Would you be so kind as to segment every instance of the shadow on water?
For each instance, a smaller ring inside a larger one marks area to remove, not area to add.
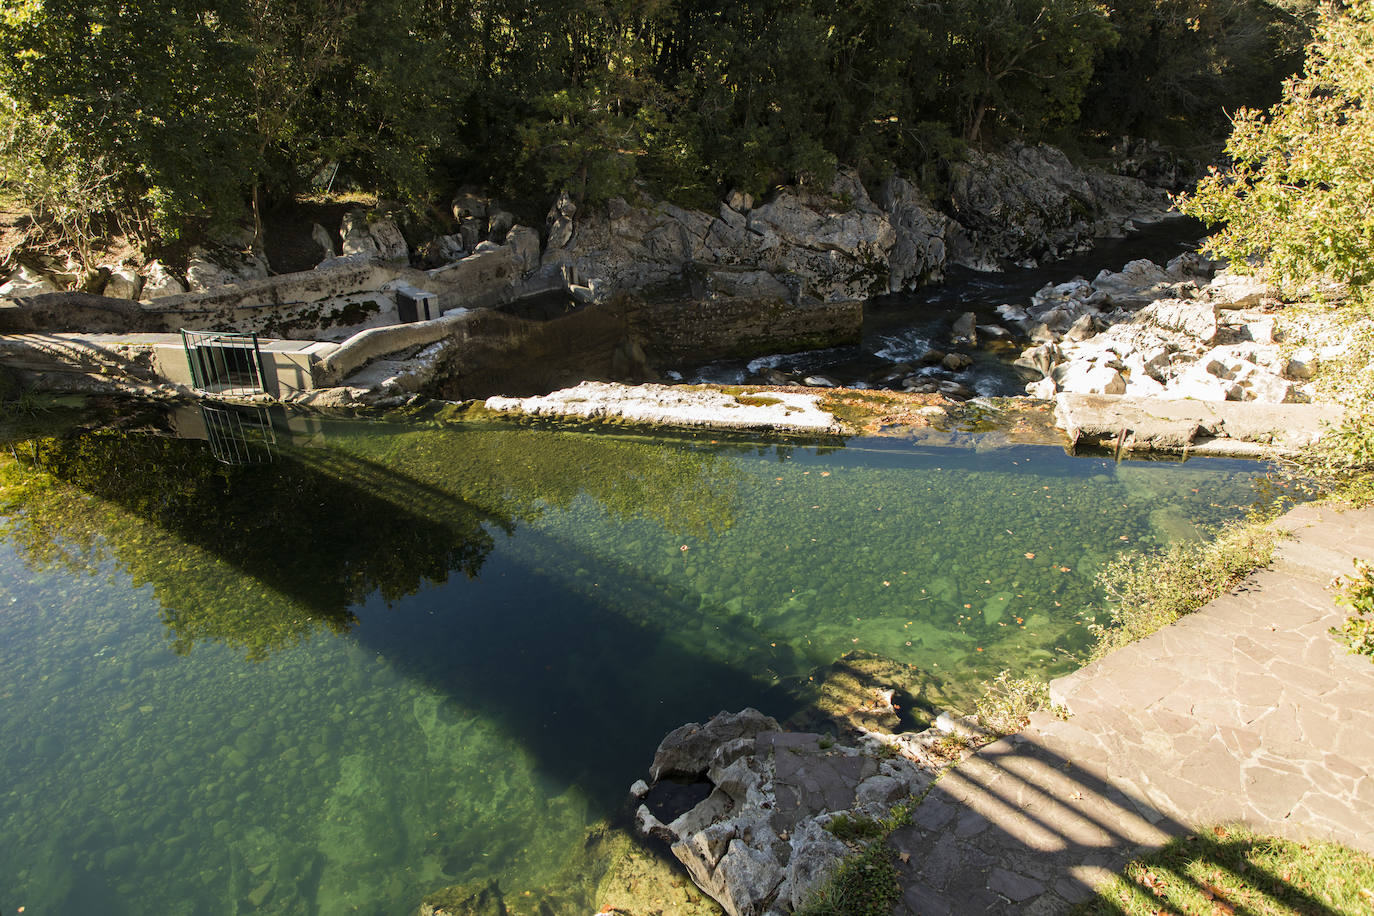
[[[641,573],[609,556],[594,556],[525,524],[586,494],[612,516],[626,521],[647,515],[687,536],[703,537],[732,523],[736,497],[729,463],[702,449],[667,450],[624,439],[513,429],[470,438],[460,430],[366,429],[355,423],[331,428],[327,450],[281,444],[273,464],[234,468],[212,460],[203,443],[164,436],[99,433],[36,443],[26,461],[66,487],[34,491],[11,538],[33,560],[81,563],[85,553],[110,554],[156,593],[173,647],[183,655],[207,640],[226,644],[259,661],[321,630],[344,634],[383,657],[399,674],[492,719],[539,758],[552,795],[575,783],[610,811],[624,792],[627,760],[638,772],[662,734],[684,721],[753,702],[787,716],[795,702],[754,669],[713,658],[710,646],[760,639],[686,589]],[[588,571],[573,587],[496,549],[517,532],[540,553]],[[711,631],[710,642],[682,639],[684,627]]]

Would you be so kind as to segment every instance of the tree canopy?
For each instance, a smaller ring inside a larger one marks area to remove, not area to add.
[[[1282,99],[1265,113],[1249,108],[1238,113],[1226,148],[1232,162],[1224,169],[1215,169],[1182,204],[1184,210],[1222,227],[1208,242],[1213,251],[1241,264],[1253,259],[1270,267],[1279,282],[1293,289],[1326,278],[1362,287],[1374,279],[1374,0],[1353,0],[1342,10],[1325,12],[1308,52],[1303,73],[1285,83]]]
[[[148,235],[170,236],[211,221],[232,222],[331,182],[426,206],[463,183],[482,184],[509,196],[544,197],[565,186],[578,198],[602,199],[640,188],[686,202],[706,202],[732,186],[757,194],[783,181],[823,181],[840,161],[872,174],[919,168],[965,141],[1010,134],[1033,137],[1069,125],[1080,131],[1148,131],[1172,119],[1216,120],[1226,107],[1267,102],[1289,60],[1283,53],[1297,20],[1275,0],[739,0],[725,5],[693,0],[420,0],[11,0],[0,15],[0,181],[27,202],[64,200],[73,213],[50,211],[55,229],[77,232],[92,214],[118,212]]]

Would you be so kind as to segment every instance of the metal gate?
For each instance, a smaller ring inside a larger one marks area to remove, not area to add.
[[[210,394],[247,395],[266,393],[262,361],[257,334],[241,335],[191,331],[183,329],[181,333],[194,385],[200,391]]]
[[[276,438],[270,416],[264,408],[239,409],[212,407],[201,403],[200,407],[211,451],[215,458],[225,464],[238,466],[271,463],[276,457]]]

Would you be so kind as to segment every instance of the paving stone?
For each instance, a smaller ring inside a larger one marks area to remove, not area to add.
[[[1045,885],[1029,877],[1000,868],[994,868],[988,878],[988,887],[1007,898],[1014,903],[1020,903],[1045,892]]]
[[[1039,713],[1023,733],[981,750],[942,778],[913,814],[913,826],[894,833],[891,843],[910,857],[902,872],[905,891],[899,915],[1007,912],[1042,915],[1063,912],[1138,854],[1172,837],[1220,821],[1243,820],[1256,829],[1295,839],[1330,837],[1374,853],[1374,664],[1343,652],[1327,631],[1344,617],[1327,586],[1331,575],[1350,571],[1352,555],[1374,555],[1374,510],[1338,512],[1326,507],[1296,507],[1278,522],[1295,536],[1279,546],[1280,561],[1188,618],[1051,684],[1051,696],[1074,713],[1067,722]]]

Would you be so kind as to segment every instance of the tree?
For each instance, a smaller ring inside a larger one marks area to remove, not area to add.
[[[965,139],[978,140],[988,113],[1011,127],[1032,133],[1075,120],[1097,53],[1116,39],[1103,7],[1091,0],[952,0],[940,8],[946,18],[948,91],[952,117],[962,126]]]
[[[1211,250],[1246,270],[1252,258],[1263,261],[1279,282],[1292,290],[1325,277],[1360,287],[1374,280],[1374,0],[1353,0],[1340,12],[1326,11],[1307,51],[1304,74],[1285,83],[1282,99],[1266,113],[1244,108],[1237,113],[1226,149],[1231,161],[1225,169],[1213,169],[1193,194],[1180,199],[1180,209],[1223,228],[1206,243]]]

